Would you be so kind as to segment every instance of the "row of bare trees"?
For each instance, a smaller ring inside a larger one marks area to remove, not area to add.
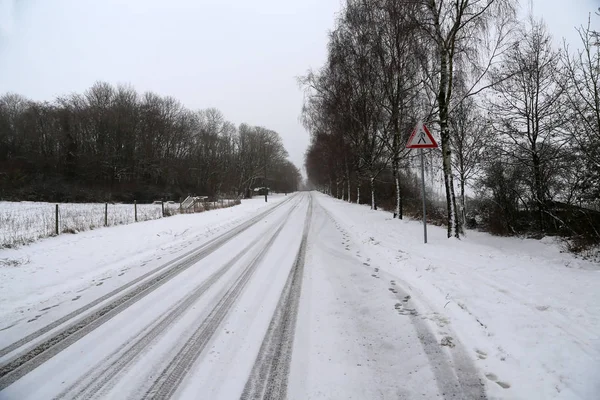
[[[215,109],[192,111],[173,98],[159,96],[153,93],[140,94],[128,86],[114,86],[99,81],[84,93],[61,97],[52,102],[35,102],[13,93],[0,97],[0,198],[61,201],[128,200],[148,201],[160,198],[176,200],[189,194],[208,195],[246,195],[252,188],[266,184],[274,190],[295,191],[301,179],[299,171],[287,158],[287,153],[278,134],[266,128],[242,124],[238,127],[225,119],[221,112]]]
[[[440,150],[428,154],[430,171],[442,180],[445,221],[449,236],[460,236],[466,223],[475,217],[497,227],[499,233],[567,231],[573,233],[586,222],[572,215],[576,208],[589,220],[598,217],[592,210],[600,210],[600,56],[598,36],[589,23],[578,30],[581,40],[576,49],[554,42],[543,22],[532,18],[517,20],[517,0],[418,0],[403,2],[392,0],[346,0],[329,40],[327,62],[317,71],[311,71],[301,80],[306,92],[303,120],[311,135],[311,144],[306,154],[306,167],[310,183],[348,201],[367,202],[374,208],[391,193],[394,199],[394,215],[402,218],[404,193],[413,179],[411,153],[405,149],[407,139],[417,121],[425,121],[439,138]],[[467,198],[475,199],[478,209],[469,210]],[[360,192],[363,186],[369,186],[370,194],[367,198]],[[600,236],[589,222],[586,232]]]

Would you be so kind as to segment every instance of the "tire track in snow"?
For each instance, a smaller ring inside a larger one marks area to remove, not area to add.
[[[246,246],[225,264],[212,274],[189,294],[168,310],[156,318],[153,322],[148,325],[148,329],[140,333],[138,337],[122,345],[103,360],[98,366],[58,395],[56,399],[68,398],[75,399],[98,397],[110,389],[110,385],[116,377],[138,360],[144,349],[153,344],[170,326],[178,321],[184,313],[190,309],[202,296],[209,289],[245,255],[262,240],[264,240],[263,236],[259,236]],[[287,221],[293,210],[299,205],[297,201],[290,211],[274,224],[278,231]]]
[[[445,351],[425,321],[415,313],[407,313],[418,335],[420,341],[425,353],[431,364],[432,370],[438,387],[445,399],[486,400],[485,388],[474,365],[469,358],[466,351],[460,343],[454,343],[454,348],[449,350],[450,356]],[[398,300],[407,304],[406,297],[411,298],[407,294],[396,286],[397,291],[395,295]]]
[[[308,234],[312,217],[312,194],[304,225],[302,239],[294,264],[290,272],[253,367],[249,378],[242,393],[241,400],[269,399],[278,400],[287,398],[287,385],[293,349],[294,337],[301,292]]]
[[[251,223],[251,226],[278,208],[291,201],[294,196],[290,196],[290,198],[286,199],[267,210],[245,222],[218,236],[174,259],[148,272],[93,301],[62,317],[4,348],[0,349],[0,358],[23,346],[55,328],[72,319],[106,300],[111,298],[143,280],[158,272],[187,257],[191,256],[203,248],[211,245],[218,241],[227,235],[238,229],[242,229],[245,225]]]
[[[16,342],[0,351],[0,357],[20,348],[46,333],[101,303],[118,295],[118,297],[94,312],[73,322],[40,343],[0,365],[0,390],[5,388],[64,349],[118,314],[150,293],[236,237],[285,204],[289,203],[295,196],[290,197],[247,221],[198,247],[116,289],[96,300]],[[152,277],[130,290],[125,291],[148,277]]]
[[[231,309],[237,299],[241,294],[259,265],[279,235],[285,225],[285,222],[269,238],[263,249],[256,255],[203,321],[198,328],[180,349],[175,356],[163,370],[143,396],[144,399],[165,399],[170,397],[174,394],[192,366],[206,346]]]

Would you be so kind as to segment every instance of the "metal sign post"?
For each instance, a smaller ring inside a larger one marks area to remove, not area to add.
[[[427,128],[423,123],[418,123],[412,133],[406,146],[408,148],[416,148],[420,150],[421,173],[423,214],[424,243],[427,243],[426,196],[425,179],[424,175],[425,171],[424,164],[424,155],[423,148],[437,148],[438,146],[435,140]]]
[[[423,221],[424,239],[424,243],[427,243],[427,235],[426,212],[426,194],[425,189],[424,166],[424,153],[422,148],[420,148],[419,151],[420,152],[421,170],[422,195],[423,215]]]

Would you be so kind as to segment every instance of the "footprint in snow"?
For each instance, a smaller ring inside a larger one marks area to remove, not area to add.
[[[499,381],[497,376],[496,375],[492,373],[489,373],[485,375],[487,379],[494,382],[504,389],[507,389],[511,387],[511,386],[509,383],[501,381]]]
[[[492,381],[494,381],[494,382],[498,380],[498,378],[495,374],[491,373],[487,373],[489,374],[485,374],[486,378],[487,378]]]
[[[456,347],[451,336],[446,336],[441,340],[440,345],[452,348]]]
[[[59,304],[54,304],[56,305],[49,306],[42,309],[39,311],[46,311],[59,306],[57,305]]]
[[[483,360],[487,359],[487,353],[481,350],[477,349],[475,349],[475,351],[477,355],[478,358]]]
[[[35,321],[42,316],[40,315],[36,315],[35,317],[27,321],[29,323]]]
[[[76,296],[76,297],[71,300],[74,301],[75,301],[81,298],[81,296]]]
[[[407,315],[418,316],[418,311],[417,313],[416,309],[409,308],[405,308],[405,306],[401,303],[396,303],[395,305],[395,309],[397,310],[400,315]]]

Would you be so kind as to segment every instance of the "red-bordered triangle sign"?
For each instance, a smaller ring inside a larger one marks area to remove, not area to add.
[[[438,145],[433,137],[427,128],[423,123],[418,123],[412,133],[405,148],[437,148]]]

